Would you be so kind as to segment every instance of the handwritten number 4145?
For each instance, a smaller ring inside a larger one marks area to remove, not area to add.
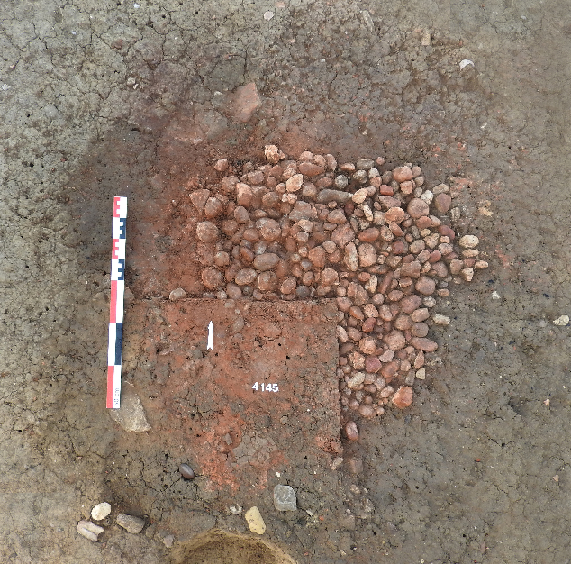
[[[268,384],[255,382],[255,384],[251,388],[257,391],[259,390],[269,392],[278,392],[279,390],[278,385],[276,384]]]

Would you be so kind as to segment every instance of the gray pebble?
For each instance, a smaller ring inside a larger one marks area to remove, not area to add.
[[[188,479],[194,479],[195,477],[195,473],[193,469],[187,464],[182,463],[179,467],[179,471],[183,478]]]
[[[349,179],[344,175],[340,175],[335,178],[334,183],[337,188],[342,189],[343,189],[347,187],[349,183]]]
[[[374,160],[370,159],[358,159],[356,165],[357,169],[362,170],[367,170],[372,168],[376,165],[375,164]]]
[[[310,297],[311,291],[310,287],[304,286],[298,286],[295,291],[296,296],[299,298],[306,298]]]
[[[128,532],[131,533],[137,534],[141,532],[146,522],[141,518],[135,516],[124,514],[119,514],[116,519],[117,523]]]
[[[295,491],[292,487],[283,485],[277,485],[274,489],[274,502],[275,506],[278,511],[294,511],[297,509],[296,500],[296,495]]]
[[[317,203],[326,204],[334,201],[338,203],[343,204],[350,200],[352,196],[352,194],[348,192],[344,192],[339,190],[327,189],[321,190],[316,199]]]

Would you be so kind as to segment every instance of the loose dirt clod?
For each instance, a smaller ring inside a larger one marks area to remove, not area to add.
[[[268,163],[255,168],[250,162],[241,169],[219,159],[213,164],[220,177],[217,185],[226,188],[220,195],[216,185],[196,190],[188,195],[199,213],[196,235],[200,242],[203,266],[202,277],[206,297],[282,300],[336,298],[339,311],[337,334],[340,346],[339,372],[342,410],[351,410],[366,418],[383,414],[387,405],[404,408],[412,404],[414,379],[425,379],[425,353],[436,351],[439,345],[428,337],[430,324],[445,326],[451,322],[447,315],[429,313],[439,297],[450,296],[449,283],[471,282],[476,270],[487,267],[476,248],[480,239],[469,233],[459,238],[449,222],[460,214],[459,207],[450,210],[455,194],[444,184],[427,189],[421,168],[408,163],[392,170],[385,167],[384,159],[360,159],[355,163],[343,163],[339,168],[332,155],[321,156],[305,150],[297,160],[289,159],[277,146],[266,146],[265,153]],[[347,423],[346,434],[349,439],[359,438],[354,422]]]

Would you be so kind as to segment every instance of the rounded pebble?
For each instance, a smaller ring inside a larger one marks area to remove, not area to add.
[[[184,463],[179,466],[179,471],[183,478],[188,479],[194,479],[195,477],[195,473],[193,469],[187,464]]]

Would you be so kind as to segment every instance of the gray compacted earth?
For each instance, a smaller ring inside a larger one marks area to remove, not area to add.
[[[150,488],[159,508],[165,494],[158,483],[162,468],[176,474],[179,463],[137,459],[115,447],[122,432],[104,407],[110,247],[110,196],[130,196],[132,232],[165,192],[198,167],[224,157],[261,162],[264,144],[274,143],[296,157],[303,149],[334,154],[340,162],[381,156],[396,166],[409,162],[422,167],[428,186],[454,182],[461,186],[459,232],[476,234],[490,267],[467,285],[451,285],[451,295],[439,303],[438,311],[452,318],[450,326],[430,331],[440,347],[424,381],[415,383],[415,404],[370,421],[359,420],[360,442],[345,446],[345,456],[362,458],[363,468],[356,475],[341,467],[338,490],[320,493],[322,508],[336,509],[322,524],[303,511],[261,537],[299,562],[566,562],[571,561],[569,423],[571,419],[569,322],[552,323],[571,312],[569,225],[571,18],[567,3],[560,0],[411,0],[407,2],[299,0],[270,1],[80,0],[3,0],[0,4],[0,231],[1,339],[0,354],[0,562],[146,562],[227,558],[250,563],[270,558],[262,553],[243,553],[234,538],[216,538],[211,554],[182,551],[192,539],[162,528],[160,517],[132,494]],[[230,523],[212,500],[192,497],[196,534],[214,528],[245,533],[243,516]],[[97,503],[106,501],[114,508],[97,543],[78,535],[76,527]],[[240,87],[256,84],[256,110],[245,117],[237,114],[235,98]],[[142,533],[129,533],[116,524],[118,513],[132,514],[146,521]],[[123,458],[124,479],[110,468]]]

